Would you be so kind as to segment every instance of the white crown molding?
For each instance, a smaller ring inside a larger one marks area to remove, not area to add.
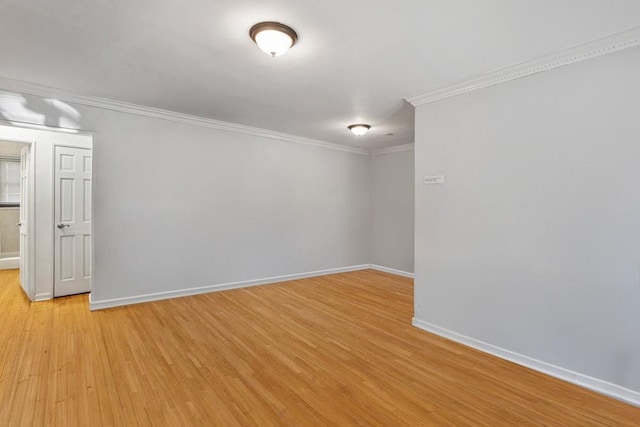
[[[466,336],[446,329],[414,317],[412,321],[413,326],[423,330],[476,349],[534,370],[614,398],[640,407],[640,392],[628,389],[619,385],[576,372],[542,361],[490,344]]]
[[[342,145],[254,127],[175,112],[97,97],[83,95],[69,91],[29,82],[6,78],[0,76],[0,89],[43,97],[56,99],[67,102],[93,107],[142,116],[215,129],[289,142],[300,143],[306,145],[365,155],[369,155],[369,149],[352,147]]]
[[[452,85],[420,95],[404,98],[415,107],[463,94],[487,87],[551,70],[582,61],[640,45],[640,27],[635,27],[628,30],[585,43],[528,61],[497,69],[456,83]]]
[[[408,151],[414,151],[414,143],[409,144],[405,144],[382,148],[370,150],[370,156],[374,156],[393,153]]]

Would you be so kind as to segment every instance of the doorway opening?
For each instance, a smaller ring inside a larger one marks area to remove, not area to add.
[[[33,128],[0,124],[0,268],[20,268],[20,285],[31,301],[47,300],[52,298],[91,291],[92,241],[92,135],[76,132],[70,133],[51,128]],[[8,224],[8,231],[3,233],[2,214],[12,219],[17,215],[17,221]],[[3,144],[14,150],[3,157]],[[3,196],[7,201],[3,207]]]
[[[22,236],[21,227],[23,217],[25,213],[23,197],[25,192],[21,190],[23,184],[25,167],[21,160],[23,149],[29,150],[29,144],[17,142],[0,140],[0,270],[13,269],[19,268],[20,260],[20,252]]]

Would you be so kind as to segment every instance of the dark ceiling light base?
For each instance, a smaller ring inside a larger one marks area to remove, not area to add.
[[[353,134],[357,136],[362,136],[367,133],[371,126],[367,124],[353,124],[349,126],[348,127],[348,128],[352,133]]]
[[[268,21],[256,24],[250,28],[249,34],[252,40],[266,53],[273,57],[278,56],[284,53],[296,43],[298,39],[297,33],[290,27],[278,22]]]

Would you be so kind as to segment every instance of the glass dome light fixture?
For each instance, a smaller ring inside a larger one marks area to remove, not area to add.
[[[251,27],[249,34],[251,38],[258,46],[261,50],[273,57],[275,57],[283,54],[297,42],[298,38],[297,33],[289,26],[276,22],[269,21],[258,23]]]
[[[366,134],[369,130],[371,126],[367,124],[353,124],[349,126],[348,127],[348,128],[352,133],[353,134],[357,136],[362,136]]]

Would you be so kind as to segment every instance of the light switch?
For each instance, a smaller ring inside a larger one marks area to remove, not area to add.
[[[438,175],[434,176],[425,176],[423,179],[423,184],[425,185],[440,184],[444,184],[445,182],[445,176],[443,175]]]

